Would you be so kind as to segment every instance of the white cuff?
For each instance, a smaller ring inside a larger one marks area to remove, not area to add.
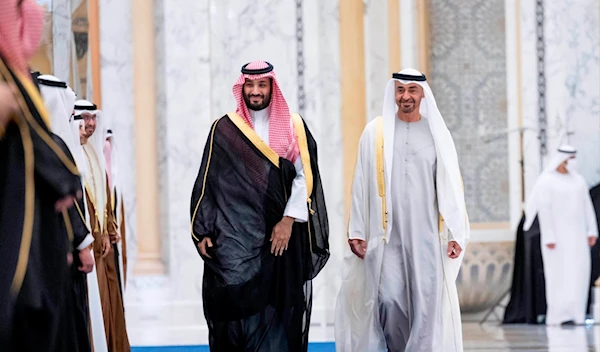
[[[94,237],[90,234],[88,234],[85,238],[80,244],[77,248],[77,250],[82,250],[89,246],[94,241]]]
[[[292,185],[291,194],[286,205],[284,212],[284,216],[288,216],[294,218],[296,222],[307,222],[309,214],[308,213],[306,182],[301,159],[298,157],[294,165],[297,173]]]

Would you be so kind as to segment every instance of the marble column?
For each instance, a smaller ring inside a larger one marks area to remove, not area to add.
[[[73,37],[71,27],[71,0],[52,0],[52,16],[53,26],[52,30],[53,34],[53,75],[66,82],[70,81],[71,45]]]
[[[130,1],[112,0],[101,0],[99,4],[100,35],[101,78],[102,84],[103,114],[113,116],[114,126],[113,130],[115,137],[119,156],[118,160],[119,178],[122,188],[127,221],[127,226],[128,282],[128,289],[132,288],[132,269],[137,258],[136,189],[135,148],[134,144],[135,132],[133,96],[133,61],[132,38],[132,25],[131,20],[132,10]]]
[[[311,320],[311,341],[333,339],[332,325],[334,318],[334,307],[341,280],[340,274],[342,270],[342,253],[347,246],[344,219],[344,180],[353,176],[343,173],[343,162],[341,104],[340,92],[341,86],[340,78],[343,73],[340,68],[340,29],[338,19],[339,1],[303,0],[301,19],[303,26],[303,48],[305,60],[304,77],[306,95],[305,120],[318,144],[320,170],[328,213],[330,230],[330,247],[331,255],[328,263],[313,283],[313,316]]]
[[[365,2],[364,8],[365,54],[366,88],[366,96],[367,112],[366,121],[370,121],[378,116],[382,114],[382,110],[384,93],[384,89],[392,74],[388,70],[390,63],[388,52],[388,46],[390,34],[388,31],[388,1],[374,0]]]
[[[417,17],[415,1],[420,1],[418,0],[400,0],[400,12],[401,16],[400,20],[401,44],[401,58],[402,68],[417,68],[418,64],[417,28],[416,15]]]
[[[143,275],[157,275],[164,273],[164,266],[161,253],[161,240],[158,197],[158,177],[156,109],[155,100],[156,95],[155,74],[155,65],[154,18],[153,1],[141,0],[133,0],[132,5],[134,77],[134,99],[136,131],[135,137],[136,157],[136,171],[144,177],[137,178],[137,196],[139,201],[137,205],[138,225],[138,260],[134,269],[136,274]]]

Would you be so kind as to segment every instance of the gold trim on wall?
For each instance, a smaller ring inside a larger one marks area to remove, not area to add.
[[[388,73],[398,72],[402,69],[401,56],[401,37],[400,14],[400,0],[388,0],[387,3],[388,43]]]
[[[430,62],[430,29],[429,8],[429,4],[428,0],[415,0],[416,12],[417,30],[418,70],[428,76],[429,76]]]
[[[138,259],[134,268],[134,272],[139,275],[149,275],[164,274],[165,270],[161,253],[160,220],[158,182],[158,163],[156,113],[156,107],[154,103],[156,99],[155,65],[154,4],[154,0],[132,0],[133,63],[135,124],[136,128],[135,141],[136,174],[137,220]]]
[[[358,143],[366,122],[366,86],[365,63],[364,16],[364,5],[362,0],[345,0],[339,3],[340,60],[341,66],[341,116],[344,173],[345,219],[348,219],[350,204],[351,185],[356,161]]]
[[[88,2],[89,37],[89,52],[91,56],[90,58],[92,82],[92,101],[101,109],[102,105],[101,82],[100,42],[99,13],[99,0],[87,0]]]

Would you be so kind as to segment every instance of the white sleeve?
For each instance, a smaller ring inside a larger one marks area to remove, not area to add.
[[[289,198],[284,212],[284,216],[292,217],[298,222],[306,222],[308,219],[308,210],[307,199],[308,197],[305,176],[301,158],[298,156],[294,164],[297,175],[293,181],[290,198]]]
[[[369,140],[366,128],[359,143],[358,153],[351,191],[351,204],[348,228],[348,237],[350,240],[355,239],[366,240],[368,221],[368,204],[369,200],[368,193],[369,172],[368,167],[368,156],[369,147],[368,142]]]
[[[80,244],[76,249],[80,251],[87,247],[94,241],[94,237],[90,234],[88,234]]]
[[[551,190],[542,189],[539,195],[538,206],[538,220],[540,229],[541,243],[543,245],[551,244],[555,244],[557,236],[556,236],[554,224],[554,218],[555,214],[553,213],[552,204],[552,200],[550,194]]]
[[[598,225],[595,211],[591,197],[586,185],[584,194],[584,209],[586,220],[586,228],[588,237],[598,237]]]

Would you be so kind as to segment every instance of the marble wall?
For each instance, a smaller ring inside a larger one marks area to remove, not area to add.
[[[508,185],[508,136],[502,133],[507,129],[506,69],[505,52],[504,2],[500,0],[443,1],[433,0],[429,2],[431,21],[431,51],[430,84],[441,112],[453,136],[459,157],[465,186],[466,201],[470,219],[472,223],[491,222],[506,222],[510,220]]]
[[[382,110],[385,87],[391,76],[389,69],[388,40],[388,30],[387,1],[377,0],[366,0],[364,9],[365,53],[366,91],[367,113],[366,121],[370,121],[378,116],[382,115]]]
[[[71,0],[52,0],[53,29],[53,75],[67,82],[70,82],[71,45],[72,40],[71,21]]]
[[[600,30],[600,13],[598,0],[579,0],[545,1],[545,24],[547,95],[547,110],[549,126],[548,132],[550,157],[558,145],[565,143],[574,145],[578,150],[578,156],[581,172],[590,186],[600,184]]]
[[[600,183],[600,85],[600,36],[599,3],[594,0],[574,1],[570,0],[544,1],[544,67],[546,84],[547,144],[548,154],[541,156],[538,137],[538,91],[537,81],[538,65],[535,4],[531,2],[521,2],[522,81],[524,126],[530,129],[526,132],[524,146],[525,154],[526,190],[528,195],[540,171],[561,143],[570,143],[578,149],[579,166],[580,171],[590,186]]]
[[[117,148],[119,157],[118,161],[119,175],[127,218],[127,226],[128,278],[131,278],[137,253],[136,210],[136,182],[134,141],[135,135],[133,96],[133,63],[132,40],[131,8],[130,2],[124,2],[120,0],[101,0],[99,4],[99,12],[101,33],[100,38],[102,98],[103,103],[102,107],[104,115],[110,115],[114,121],[115,148]],[[136,283],[132,280],[128,280],[129,289]]]

